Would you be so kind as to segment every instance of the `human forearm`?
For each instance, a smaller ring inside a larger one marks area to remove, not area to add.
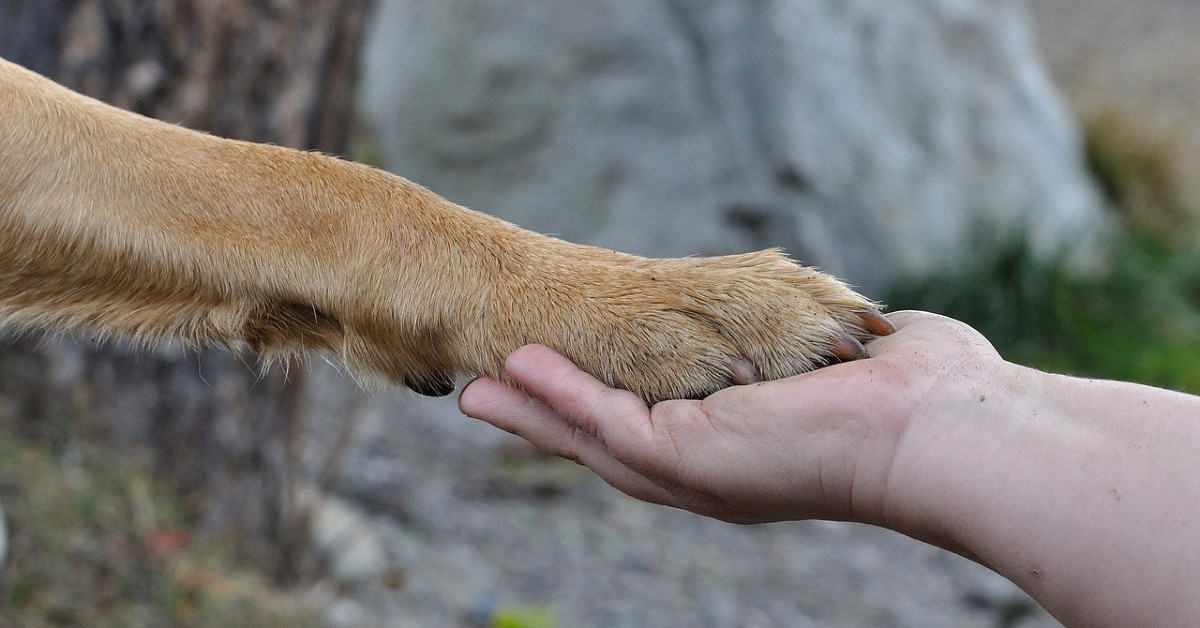
[[[1200,553],[1193,541],[1200,485],[1194,466],[1200,455],[1200,398],[1129,384],[1076,379],[1005,365],[985,379],[966,377],[944,390],[937,411],[914,419],[897,454],[891,486],[902,487],[889,496],[889,503],[904,504],[904,512],[895,516],[902,531],[971,556],[1013,580],[1069,625],[1183,625],[1200,615],[1195,596]]]

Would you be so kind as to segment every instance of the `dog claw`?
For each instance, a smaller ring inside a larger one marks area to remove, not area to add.
[[[887,318],[877,311],[873,310],[868,310],[857,313],[865,329],[872,334],[876,336],[885,336],[895,332],[896,328]]]
[[[868,357],[866,350],[860,341],[846,333],[842,332],[831,347],[831,355],[839,361],[846,362]]]

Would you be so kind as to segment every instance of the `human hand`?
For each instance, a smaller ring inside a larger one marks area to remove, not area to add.
[[[899,330],[866,345],[871,358],[832,366],[782,380],[725,389],[699,401],[666,401],[649,408],[630,392],[610,389],[546,347],[530,345],[513,352],[506,364],[506,374],[528,392],[519,391],[489,377],[472,382],[460,396],[462,412],[525,438],[538,447],[586,465],[615,487],[632,496],[732,522],[745,523],[814,518],[886,523],[885,505],[894,462],[906,432],[914,421],[946,417],[931,401],[946,381],[1005,364],[984,338],[962,323],[923,312],[898,312],[889,317]]]
[[[1013,580],[1068,626],[1190,625],[1199,615],[1194,507],[1200,497],[1200,481],[1192,470],[1200,452],[1200,397],[1130,384],[1051,375],[1005,362],[981,335],[960,322],[923,312],[900,312],[888,316],[899,330],[866,345],[871,358],[836,365],[782,380],[725,389],[701,401],[667,401],[648,408],[630,393],[606,387],[545,347],[527,346],[510,355],[505,373],[528,392],[517,391],[494,379],[475,380],[459,397],[463,412],[523,437],[539,447],[585,464],[615,487],[633,496],[738,523],[817,518],[877,524],[968,556]]]

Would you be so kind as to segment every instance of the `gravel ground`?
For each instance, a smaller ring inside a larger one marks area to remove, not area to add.
[[[559,627],[775,626],[1031,627],[1059,625],[1004,579],[965,560],[886,531],[863,526],[817,522],[737,527],[628,499],[574,464],[538,456],[516,439],[461,417],[450,399],[434,402],[401,393],[386,393],[366,403],[350,445],[342,455],[334,493],[356,520],[360,557],[342,566],[347,583],[328,595],[326,619],[333,626],[480,626],[505,608],[550,608]],[[1177,147],[1183,178],[1195,200],[1200,198],[1200,125],[1193,124],[1200,96],[1200,0],[1039,0],[1031,3],[1052,72],[1078,111],[1087,116],[1115,111],[1149,135]],[[321,369],[313,379],[318,399],[310,439],[312,460],[322,460],[341,429],[351,400],[331,369]]]
[[[548,607],[562,627],[781,626],[1032,627],[1057,625],[1007,581],[970,562],[887,531],[860,525],[817,522],[740,527],[636,501],[615,491],[580,466],[537,454],[520,440],[460,416],[451,400],[432,401],[390,392],[371,401],[342,460],[336,493],[361,515],[374,539],[364,557],[386,554],[389,575],[347,587],[326,607],[330,626],[478,626],[504,608]],[[347,403],[343,386],[327,384],[334,377],[328,371],[313,378],[318,389],[327,391],[316,408],[311,435],[313,460],[322,460],[341,426]]]

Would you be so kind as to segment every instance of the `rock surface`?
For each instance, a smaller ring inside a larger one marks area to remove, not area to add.
[[[1044,70],[1023,5],[1017,0],[786,0],[621,2],[617,0],[558,0],[513,6],[479,0],[387,0],[382,2],[365,58],[365,106],[382,145],[386,165],[459,203],[573,240],[649,255],[716,254],[777,245],[876,294],[897,278],[960,261],[982,237],[1022,229],[1043,252],[1077,242],[1101,221],[1099,203],[1082,167],[1078,133]]]

